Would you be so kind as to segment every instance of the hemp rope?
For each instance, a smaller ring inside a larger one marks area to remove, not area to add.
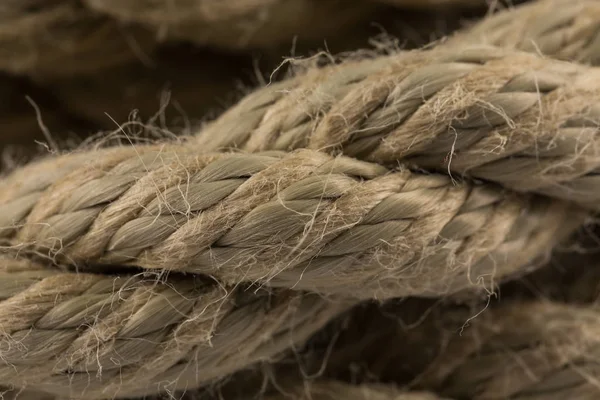
[[[114,21],[85,9],[75,1],[24,0],[11,2],[0,6],[0,69],[13,74],[25,74],[36,79],[42,80],[96,72],[102,69],[121,64],[138,58],[136,52],[145,53],[152,49],[155,41],[147,30],[139,27],[125,27]]]
[[[600,164],[598,131],[600,90],[600,70],[547,59],[517,51],[484,46],[450,47],[441,46],[431,51],[420,50],[360,61],[350,61],[326,68],[309,70],[306,74],[257,90],[199,132],[196,145],[206,151],[234,147],[254,152],[264,150],[288,150],[304,147],[334,152],[388,165],[401,161],[418,167],[488,180],[518,191],[534,192],[573,201],[596,209],[600,196],[600,180],[596,172]]]
[[[525,51],[543,54],[555,58],[590,63],[596,65],[600,63],[600,4],[595,0],[537,0],[520,6],[502,11],[480,21],[471,28],[458,33],[448,41],[448,45],[463,45],[472,43],[496,45],[507,48],[515,48]]]
[[[284,291],[244,291],[242,287],[228,289],[211,282],[203,282],[192,277],[178,277],[171,275],[166,282],[155,275],[121,275],[116,276],[63,272],[22,259],[1,259],[0,264],[0,385],[11,385],[58,395],[96,399],[153,394],[160,391],[190,389],[222,377],[259,361],[269,360],[290,347],[303,341],[348,307],[348,303],[325,300],[315,294]]]
[[[381,166],[343,157],[335,157],[305,149],[290,154],[274,152],[259,154],[218,153],[194,155],[194,147],[175,146],[119,148],[49,160],[17,172],[0,185],[0,235],[13,250],[47,254],[58,261],[83,267],[110,264],[207,274],[233,286],[242,282],[362,298],[441,295],[472,287],[492,289],[495,280],[521,273],[584,222],[588,213],[568,203],[506,192],[494,187],[455,182],[443,175],[412,173],[404,168],[393,172]],[[86,157],[96,160],[51,183],[53,177]],[[23,188],[19,175],[41,185]],[[62,162],[63,169],[46,168],[47,162]],[[42,170],[39,179],[33,172]]]

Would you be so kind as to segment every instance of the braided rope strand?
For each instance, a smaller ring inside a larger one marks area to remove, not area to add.
[[[15,212],[15,204],[21,204],[20,196],[0,206],[0,214],[14,222],[3,229],[6,244],[14,250],[44,253],[63,262],[81,265],[115,264],[207,274],[230,286],[242,282],[365,298],[383,298],[413,295],[426,296],[452,293],[472,286],[491,289],[495,280],[518,273],[585,221],[587,213],[569,203],[511,193],[489,186],[455,182],[443,175],[412,173],[404,168],[393,172],[379,165],[305,149],[292,153],[270,152],[254,154],[217,153],[193,155],[193,149],[166,148],[124,148],[111,152],[99,152],[95,162],[74,171],[35,195],[35,200]],[[5,193],[18,193],[9,181]]]
[[[12,385],[64,396],[83,396],[90,399],[145,395],[168,390],[190,389],[217,379],[257,362],[275,357],[295,343],[300,343],[347,307],[347,303],[327,301],[315,295],[289,292],[246,292],[241,289],[229,289],[189,277],[184,279],[172,276],[168,281],[158,280],[156,275],[116,276],[60,272],[26,260],[4,259],[0,263],[0,384]]]
[[[327,68],[314,70],[290,80],[261,89],[248,96],[199,133],[197,144],[207,150],[237,147],[248,151],[287,150],[305,147],[337,153],[385,164],[394,164],[401,160],[419,167],[489,180],[519,191],[534,192],[577,202],[585,206],[595,208],[600,198],[600,184],[596,172],[600,164],[598,138],[600,70],[547,59],[514,50],[475,46],[442,46],[430,51],[421,50],[361,61],[351,61]]]

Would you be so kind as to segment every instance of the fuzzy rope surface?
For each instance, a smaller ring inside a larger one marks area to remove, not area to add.
[[[320,69],[313,69],[295,78],[260,89],[248,96],[199,133],[197,144],[206,150],[236,147],[249,151],[286,150],[304,147],[348,155],[375,162],[391,165],[401,161],[423,168],[488,180],[519,191],[533,192],[573,201],[597,209],[600,198],[600,180],[596,172],[600,167],[600,140],[598,136],[600,116],[600,70],[547,59],[517,51],[483,46],[441,47],[430,51],[420,50],[360,61],[351,61]]]
[[[26,260],[1,259],[0,267],[0,385],[21,387],[58,395],[94,399],[145,395],[167,390],[191,389],[215,380],[259,361],[269,360],[288,348],[303,341],[347,307],[347,303],[327,301],[316,295],[282,291],[246,291],[241,288],[227,288],[190,277],[171,277],[166,281],[155,275],[98,275],[57,271]]]
[[[34,251],[76,265],[114,264],[207,274],[233,286],[242,282],[365,298],[382,298],[414,295],[435,296],[473,287],[492,289],[496,280],[521,272],[582,223],[588,214],[569,203],[510,193],[494,187],[454,182],[446,176],[413,173],[403,168],[393,172],[381,166],[344,157],[335,157],[309,150],[252,154],[218,153],[194,155],[194,147],[176,146],[119,148],[48,160],[15,173],[41,185],[24,188],[18,176],[3,181],[0,207],[5,245],[19,251]],[[85,154],[92,162],[49,184],[57,169],[44,167],[48,162],[66,166],[83,162]],[[35,179],[34,171],[40,171],[40,179]]]

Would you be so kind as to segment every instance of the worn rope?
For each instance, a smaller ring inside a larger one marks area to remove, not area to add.
[[[457,34],[449,40],[447,44],[464,45],[470,43],[483,43],[522,50],[535,53],[539,53],[556,58],[594,64],[600,63],[600,4],[594,0],[536,0],[517,7],[506,9],[480,21],[472,27]]]
[[[600,200],[600,180],[596,172],[600,164],[598,131],[600,88],[600,70],[542,58],[534,55],[491,47],[441,47],[430,51],[420,50],[360,61],[350,61],[326,68],[309,70],[306,74],[256,91],[200,132],[197,144],[205,150],[236,147],[251,151],[270,150],[288,150],[302,147],[337,152],[384,164],[395,164],[400,160],[419,167],[489,180],[519,191],[530,191],[570,200],[595,208]]]
[[[224,287],[189,277],[170,276],[166,281],[155,275],[98,275],[57,271],[26,260],[1,259],[0,268],[0,385],[10,385],[58,395],[94,399],[146,395],[168,390],[192,389],[220,378],[259,361],[266,361],[292,346],[300,343],[348,306],[342,302],[334,302],[309,293],[253,291]]]
[[[76,265],[116,264],[208,274],[230,285],[245,282],[363,298],[445,294],[472,287],[492,289],[495,280],[521,272],[582,223],[587,214],[569,203],[534,197],[516,195],[498,188],[455,182],[443,175],[412,173],[405,169],[391,171],[379,165],[307,150],[288,153],[237,154],[231,153],[194,154],[194,147],[138,147],[65,156],[64,168],[82,161],[82,155],[95,160],[92,164],[73,169],[70,174],[43,188],[57,170],[36,166],[18,171],[40,186],[23,188],[21,179],[8,178],[2,187],[0,233],[7,246],[19,251],[34,251]],[[35,170],[42,171],[37,180]]]

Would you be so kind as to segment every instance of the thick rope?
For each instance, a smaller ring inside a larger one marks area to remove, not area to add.
[[[46,163],[19,171],[39,186],[23,188],[20,178],[10,177],[3,183],[0,209],[2,236],[13,250],[42,252],[63,262],[79,265],[116,264],[208,274],[229,285],[243,282],[363,298],[442,295],[471,287],[493,289],[494,281],[521,272],[582,223],[587,214],[569,203],[513,194],[497,188],[454,182],[446,176],[412,173],[405,169],[390,171],[378,165],[343,157],[336,158],[310,150],[288,153],[238,154],[217,153],[193,155],[193,147],[158,147],[119,148],[54,159],[66,167],[82,162],[82,155],[95,160],[92,164],[72,169],[70,174],[43,188],[60,168],[45,168]],[[33,173],[41,170],[40,179]]]
[[[444,351],[420,379],[422,385],[429,387],[436,386],[441,393],[458,398],[490,399],[590,399],[597,398],[600,393],[596,378],[600,372],[597,362],[597,352],[599,347],[597,331],[600,327],[600,314],[596,307],[585,306],[581,307],[544,302],[517,302],[492,312],[487,312],[472,321],[473,327],[467,327],[462,336],[455,336],[444,347]]]
[[[230,49],[241,49],[254,48],[271,49],[280,45],[289,46],[296,35],[301,40],[314,40],[321,41],[328,36],[353,25],[372,13],[374,8],[370,1],[322,0],[252,0],[248,1],[228,0],[172,1],[168,2],[152,0],[85,0],[84,3],[92,9],[102,12],[121,20],[139,23],[157,30],[159,37],[166,39],[179,39],[190,40],[198,44]]]
[[[136,59],[153,48],[155,42],[149,32],[139,27],[123,27],[115,21],[89,11],[73,0],[57,1],[35,0],[12,1],[0,6],[0,69],[15,74],[24,74],[39,79],[44,79],[91,73]]]
[[[56,271],[25,260],[2,259],[0,266],[0,384],[38,390],[58,395],[94,399],[145,395],[168,390],[191,389],[223,377],[256,362],[269,360],[295,344],[299,344],[347,307],[346,303],[327,301],[316,295],[283,291],[273,292],[230,289],[190,277],[182,278],[171,276],[167,282],[154,275],[97,275]]]
[[[600,199],[600,180],[596,172],[600,165],[598,122],[600,115],[600,70],[546,59],[520,52],[490,47],[440,47],[431,51],[416,51],[360,61],[350,61],[327,68],[312,70],[301,76],[258,90],[244,99],[199,133],[198,145],[207,150],[236,147],[251,151],[271,149],[288,150],[303,147],[337,152],[375,162],[393,165],[400,160],[426,168],[489,180],[519,191],[535,192],[578,202],[583,205],[596,208]]]
[[[358,307],[345,319],[327,328],[320,341],[307,346],[308,351],[303,355],[301,369],[305,377],[318,372],[321,376],[357,382],[367,382],[375,377],[384,382],[398,382],[414,389],[426,389],[450,398],[482,400],[519,399],[596,399],[600,393],[596,378],[600,372],[597,365],[599,338],[600,310],[594,305],[577,306],[542,300],[505,299],[503,304],[477,307],[464,307],[407,301],[382,306]],[[294,374],[298,358],[274,366],[275,371],[281,371],[281,379]]]
[[[538,0],[513,8],[507,9],[477,23],[473,27],[462,32],[450,39],[448,44],[463,45],[470,43],[484,43],[509,48],[514,48],[535,53],[539,53],[556,58],[594,64],[600,63],[600,4],[595,0]]]

